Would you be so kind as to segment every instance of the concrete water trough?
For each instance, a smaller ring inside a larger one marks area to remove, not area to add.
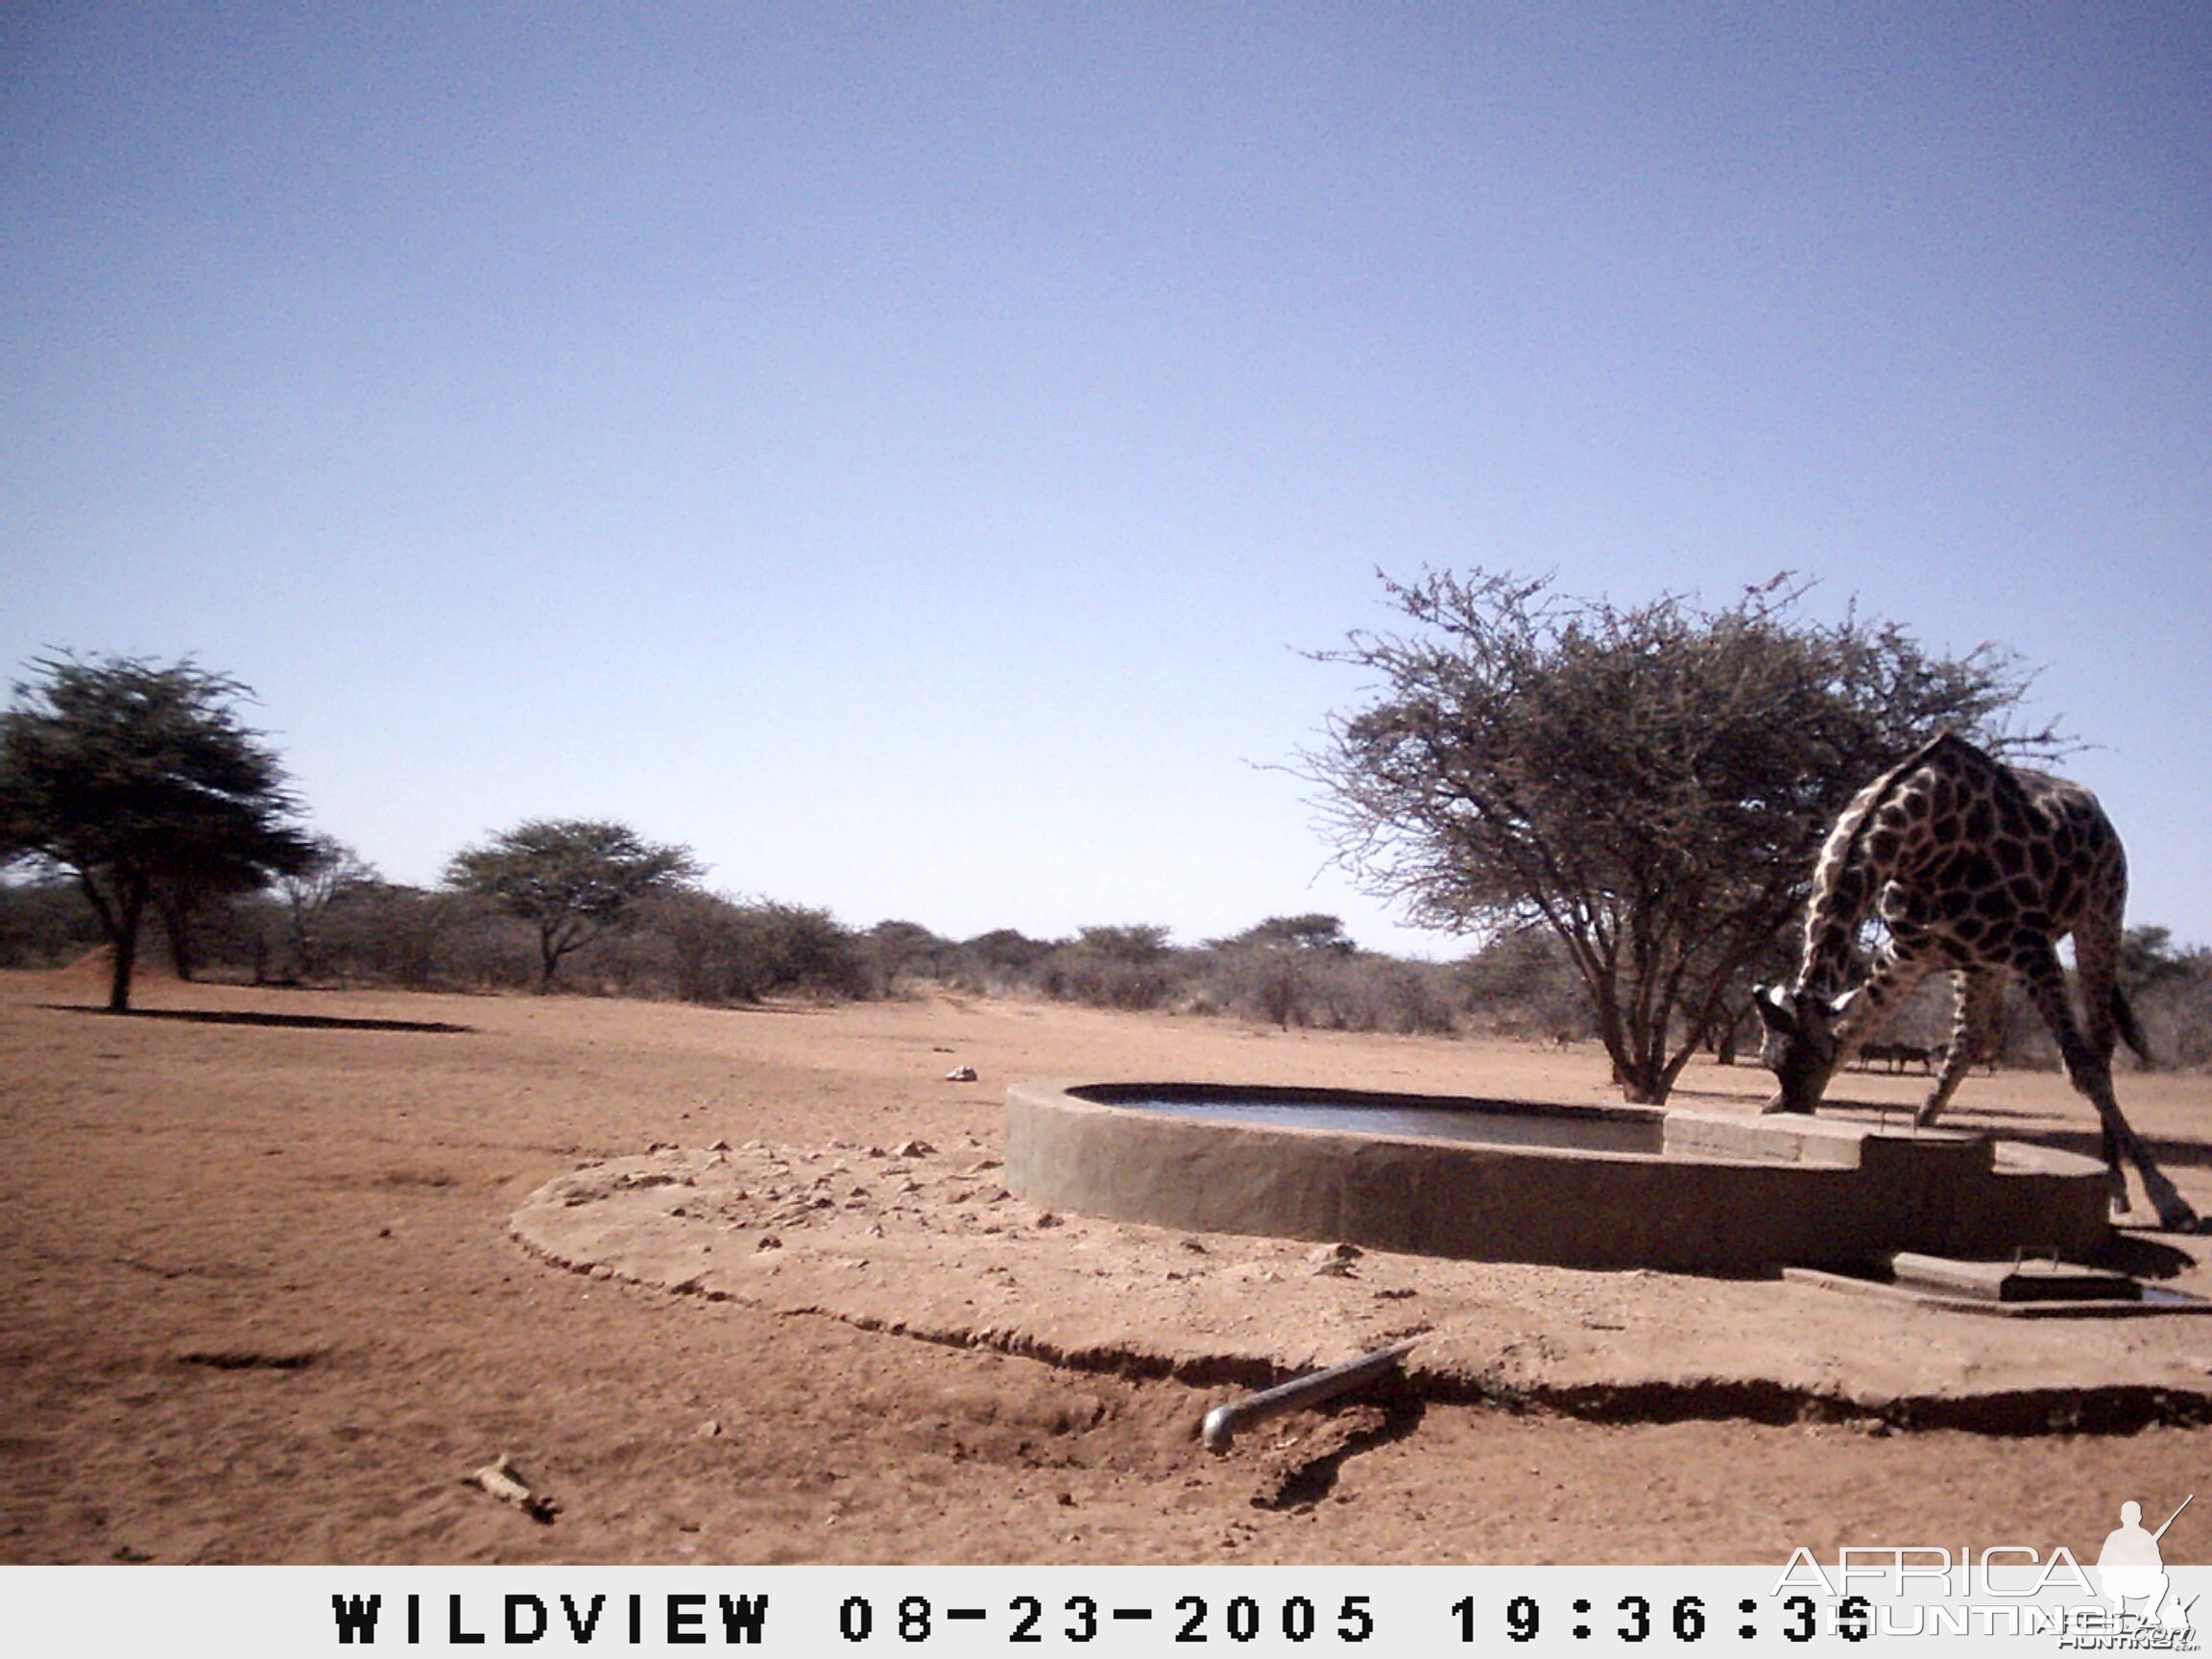
[[[1015,1084],[1005,1105],[1007,1187],[1040,1206],[1166,1227],[1351,1243],[1376,1249],[1475,1260],[1764,1275],[1787,1266],[1851,1267],[1902,1250],[1950,1258],[2008,1259],[2023,1251],[2082,1260],[2109,1238],[2104,1166],[2088,1158],[1963,1132],[1823,1117],[1530,1102],[1339,1090],[1059,1080]]]

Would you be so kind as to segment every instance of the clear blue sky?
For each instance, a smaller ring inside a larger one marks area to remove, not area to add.
[[[1671,588],[1719,600],[1788,567],[1949,649],[1999,639],[2044,668],[2035,705],[2095,745],[2068,768],[2100,790],[2132,851],[2136,919],[2212,942],[2212,10],[2202,6],[10,6],[0,22],[0,671],[50,649],[196,657],[250,683],[316,821],[398,879],[430,881],[455,849],[527,816],[612,816],[698,850],[717,886],[966,933],[1157,921],[1188,942],[1287,911],[1336,910],[1365,943],[1428,950],[1327,869],[1305,785],[1278,770],[1360,683],[1299,654],[1387,620],[1374,571],[1486,565],[1628,601]]]

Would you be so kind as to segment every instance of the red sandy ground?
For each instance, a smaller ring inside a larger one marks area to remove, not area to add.
[[[666,1143],[931,1142],[979,1159],[996,1154],[1003,1084],[1029,1075],[1166,1076],[1608,1098],[1599,1057],[1465,1042],[1267,1032],[1218,1022],[954,999],[741,1013],[590,1000],[254,991],[144,981],[148,1009],[451,1024],[461,1032],[105,1017],[94,972],[0,975],[0,1559],[15,1562],[1776,1562],[1792,1548],[1926,1538],[2066,1545],[2088,1560],[2125,1499],[2160,1513],[2212,1479],[2212,1430],[2155,1426],[2128,1435],[1865,1432],[1839,1423],[1600,1423],[1470,1404],[1296,1414],[1255,1431],[1220,1459],[1196,1449],[1197,1419],[1229,1392],[1127,1380],[564,1273],[521,1252],[507,1223],[528,1193],[581,1163]],[[2212,1211],[2212,1079],[2125,1076],[2121,1093],[2189,1197]],[[1958,1118],[2091,1140],[2092,1117],[2056,1077],[1969,1082]],[[504,1450],[561,1511],[543,1526],[460,1480]],[[2166,1543],[2169,1561],[2206,1559],[2212,1523],[2184,1521]],[[1749,1100],[1762,1075],[1701,1068],[1692,1086]],[[1915,1079],[1853,1078],[1856,1096],[1911,1098]],[[2071,1341],[2112,1343],[2119,1325],[2070,1325]]]

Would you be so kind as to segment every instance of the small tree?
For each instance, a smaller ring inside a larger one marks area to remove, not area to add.
[[[73,874],[112,949],[108,1008],[127,1011],[141,923],[150,902],[175,902],[180,916],[194,897],[258,890],[269,878],[302,868],[311,852],[306,836],[291,820],[296,805],[276,755],[240,722],[233,706],[252,694],[241,683],[183,661],[165,666],[131,658],[67,659],[37,660],[35,679],[15,685],[16,706],[0,717],[0,859],[28,859]]]
[[[1205,942],[1234,1001],[1253,1003],[1265,1019],[1285,1029],[1310,1022],[1309,1002],[1317,967],[1352,957],[1357,948],[1337,917],[1320,912],[1295,916],[1270,917],[1234,936]]]
[[[1320,951],[1340,955],[1351,955],[1357,948],[1338,916],[1322,913],[1311,913],[1295,916],[1268,918],[1237,935],[1207,942],[1210,947],[1221,950],[1247,948],[1268,950]]]
[[[869,931],[866,942],[883,995],[893,996],[902,975],[941,981],[945,975],[945,962],[955,949],[954,943],[938,935],[924,926],[908,921],[895,919],[880,921]]]
[[[285,906],[285,928],[295,975],[311,980],[323,972],[324,925],[332,905],[350,892],[378,882],[378,872],[344,843],[325,833],[311,836],[309,860],[299,870],[285,875],[276,885]]]
[[[1895,625],[1846,618],[1824,626],[1796,613],[1802,590],[1775,581],[1717,611],[1671,595],[1632,609],[1554,594],[1551,582],[1477,572],[1385,587],[1420,633],[1405,637],[1360,634],[1321,660],[1353,663],[1382,676],[1382,687],[1364,708],[1330,720],[1325,748],[1303,757],[1307,776],[1320,783],[1338,857],[1371,892],[1403,902],[1421,926],[1479,933],[1530,925],[1548,928],[1565,947],[1627,1099],[1659,1103],[1724,1012],[1729,986],[1789,926],[1805,899],[1821,837],[1855,790],[1945,726],[1998,749],[2051,749],[2053,733],[2008,738],[1998,728],[2029,685],[2012,656],[1986,644],[1961,658],[1934,657]]]
[[[635,902],[647,895],[688,886],[703,871],[686,846],[648,844],[620,823],[579,820],[532,820],[494,837],[488,846],[464,850],[451,860],[445,876],[449,887],[492,899],[537,928],[541,957],[541,991],[549,989],[562,959],[606,929],[622,925]]]

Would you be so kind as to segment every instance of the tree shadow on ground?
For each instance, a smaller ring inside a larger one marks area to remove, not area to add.
[[[112,1010],[90,1004],[46,1003],[39,1006],[50,1010],[128,1019],[301,1029],[332,1029],[443,1034],[472,1034],[474,1027],[454,1022],[228,1010],[157,1009]]]

